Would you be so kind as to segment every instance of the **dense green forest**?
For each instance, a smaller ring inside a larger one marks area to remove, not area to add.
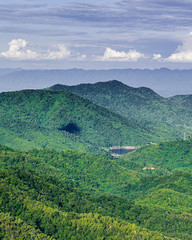
[[[23,90],[25,91],[1,93],[0,98],[1,105],[0,112],[0,131],[1,129],[0,143],[21,150],[26,150],[36,148],[44,148],[60,150],[71,149],[79,150],[85,152],[97,152],[101,147],[133,145],[142,145],[151,142],[160,142],[166,139],[174,139],[181,136],[173,130],[155,128],[141,121],[136,120],[130,117],[124,117],[92,103],[88,100],[65,91],[31,90]]]
[[[192,139],[188,140],[189,141],[179,140],[175,141],[165,142],[159,144],[151,145],[147,145],[138,149],[138,150],[122,157],[123,161],[119,160],[123,166],[124,165],[135,163],[132,165],[132,169],[138,170],[138,165],[142,169],[144,169],[143,172],[149,172],[157,174],[169,173],[179,171],[192,171]]]
[[[143,87],[137,88],[130,87],[118,81],[114,80],[112,81],[104,82],[100,82],[93,84],[82,84],[74,86],[70,86],[62,85],[58,84],[51,87],[50,89],[58,91],[59,90],[66,90],[90,100],[95,103],[106,108],[118,113],[126,117],[132,117],[137,119],[140,121],[149,121],[146,124],[157,127],[161,129],[167,129],[168,133],[173,127],[177,133],[181,132],[184,130],[188,132],[192,133],[192,129],[191,127],[192,121],[191,96],[178,96],[171,98],[167,99],[162,97],[156,93],[152,90],[148,88]]]
[[[18,240],[27,239],[79,239],[100,240],[127,239],[146,240],[171,239],[192,240],[192,139],[186,140],[174,140],[181,137],[183,133],[190,133],[191,113],[191,96],[176,96],[169,99],[164,99],[149,89],[145,88],[134,89],[116,81],[110,82],[67,87],[69,92],[71,87],[77,95],[66,91],[57,85],[50,90],[27,90],[16,92],[0,93],[0,99],[1,105],[0,114],[0,240],[14,239]],[[127,145],[137,146],[135,151],[120,157],[114,157],[105,150],[112,146],[125,146]],[[91,100],[99,105],[94,104]]]
[[[179,95],[175,96],[171,97],[170,96],[169,101],[173,102],[173,103],[178,105],[180,107],[184,107],[189,109],[190,110],[191,110],[192,104],[192,95]]]
[[[2,238],[26,239],[167,239],[162,234],[139,227],[132,223],[129,223],[120,219],[108,216],[103,216],[101,212],[106,210],[97,205],[102,205],[102,201],[105,196],[101,196],[101,203],[98,203],[98,199],[88,196],[92,201],[86,201],[86,194],[81,193],[77,195],[77,192],[61,184],[54,179],[41,176],[31,171],[14,169],[10,170],[0,170],[1,184],[1,192],[2,190],[0,206],[1,207],[0,224],[0,233]],[[89,211],[86,207],[92,212],[89,213],[85,213]]]
[[[121,158],[115,158],[105,153],[99,154],[86,154],[70,150],[59,152],[52,150],[41,150],[19,151],[1,145],[0,150],[1,168],[0,172],[1,182],[1,223],[0,227],[2,236],[6,238],[11,235],[17,239],[18,235],[31,238],[36,235],[38,239],[49,237],[55,239],[179,239],[191,239],[192,219],[191,205],[192,195],[192,176],[191,172],[177,171],[178,165],[172,166],[172,171],[166,173],[158,171],[156,175],[142,169],[143,165],[142,161],[135,161],[135,171],[131,164],[134,155],[138,155],[148,147],[140,149]],[[192,146],[191,141],[175,141],[165,143],[168,154],[167,161],[171,163],[172,159],[181,154]],[[175,145],[181,146],[177,151],[173,149]],[[146,159],[146,164],[151,164],[150,158],[148,163]]]

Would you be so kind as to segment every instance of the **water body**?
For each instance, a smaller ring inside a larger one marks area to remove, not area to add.
[[[108,151],[114,154],[121,155],[119,156],[126,154],[130,152],[135,151],[135,149],[131,149],[121,148],[113,148],[115,149],[111,149]]]

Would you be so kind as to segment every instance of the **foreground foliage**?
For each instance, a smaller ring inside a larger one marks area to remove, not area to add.
[[[65,198],[68,197],[68,200],[73,201],[73,190],[59,184],[60,190],[63,194],[59,195],[53,190],[58,190],[58,186],[54,186],[56,182],[50,178],[45,178],[32,172],[16,170],[0,170],[1,184],[1,200],[0,204],[1,210],[0,220],[1,222],[0,227],[1,231],[0,233],[2,238],[10,236],[21,239],[28,237],[28,239],[110,239],[167,239],[161,235],[161,234],[137,227],[135,224],[131,224],[127,222],[109,217],[106,217],[96,213],[76,213],[67,211],[67,205],[69,208],[70,204]],[[60,198],[60,203],[56,202],[55,195]],[[73,203],[72,209],[76,210],[76,205]],[[61,205],[63,201],[66,205]],[[45,236],[50,236],[50,238]]]
[[[132,167],[126,158],[140,153],[140,149],[135,152],[130,154],[123,158],[114,158],[106,154],[85,154],[72,151],[59,152],[48,150],[35,150],[24,152],[1,146],[0,155],[2,171],[0,169],[1,185],[1,199],[0,204],[4,225],[1,226],[2,234],[6,234],[6,218],[10,223],[10,228],[13,235],[23,226],[25,234],[43,234],[58,239],[131,239],[166,239],[165,236],[169,239],[191,239],[192,219],[191,205],[192,195],[192,174],[185,172],[176,172],[163,175],[158,172],[159,176],[143,170],[135,171],[131,170]],[[190,146],[190,141],[183,143],[183,149],[186,145]],[[137,162],[135,166],[139,167],[141,163]],[[182,146],[180,151],[183,151]]]

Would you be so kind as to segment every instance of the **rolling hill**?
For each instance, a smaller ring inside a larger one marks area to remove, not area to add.
[[[18,235],[18,233],[28,236],[32,235],[43,238],[50,237],[57,239],[71,239],[72,235],[76,239],[87,239],[89,235],[91,239],[95,239],[95,236],[100,236],[107,239],[113,238],[122,239],[161,239],[191,239],[191,229],[192,225],[191,204],[192,188],[191,190],[192,177],[191,173],[183,172],[178,172],[157,176],[151,176],[145,173],[134,171],[128,166],[121,166],[118,159],[112,157],[106,154],[84,154],[73,151],[58,152],[51,150],[34,150],[26,152],[11,149],[4,146],[0,146],[0,157],[1,161],[0,170],[1,187],[0,202],[1,211],[0,220],[1,218],[0,230],[1,236]],[[94,183],[97,182],[96,191],[93,191]],[[111,231],[107,230],[110,225]],[[111,195],[111,193],[116,193],[116,195]],[[74,185],[70,184],[73,181]]]
[[[1,188],[0,205],[1,209],[0,218],[0,237],[10,239],[68,239],[147,239],[168,239],[160,233],[136,226],[136,224],[130,223],[124,220],[100,214],[96,212],[98,211],[102,212],[102,209],[97,202],[99,198],[92,199],[93,202],[90,201],[91,196],[87,196],[87,194],[80,193],[61,184],[54,179],[42,176],[30,171],[24,170],[14,170],[0,169]],[[101,196],[101,203],[103,199],[107,200],[107,196]],[[89,210],[85,208],[89,208],[90,212],[86,213]],[[108,205],[110,209],[110,203]]]

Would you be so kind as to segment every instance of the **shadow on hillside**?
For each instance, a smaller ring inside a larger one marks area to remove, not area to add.
[[[66,131],[70,133],[76,134],[80,133],[81,129],[80,128],[76,123],[71,122],[66,125],[62,125],[61,128],[57,129],[60,131]]]

